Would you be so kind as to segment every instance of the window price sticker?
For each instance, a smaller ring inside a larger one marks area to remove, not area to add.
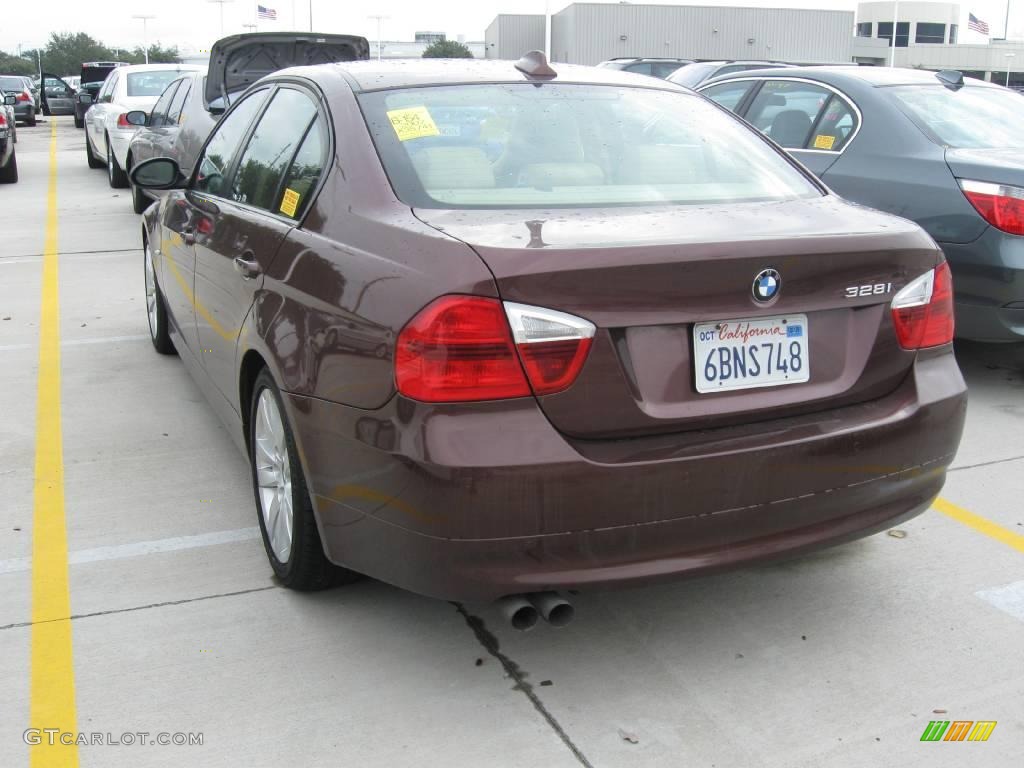
[[[828,135],[817,135],[814,140],[814,148],[821,149],[830,150],[833,148],[835,141],[835,137]]]
[[[395,131],[398,138],[402,142],[417,138],[440,135],[440,132],[425,106],[407,108],[387,111],[387,115]]]
[[[290,188],[286,188],[280,206],[280,211],[290,217],[294,217],[300,198],[300,194]]]

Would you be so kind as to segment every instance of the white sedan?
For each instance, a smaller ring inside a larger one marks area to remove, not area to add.
[[[86,152],[89,166],[93,168],[106,167],[110,186],[116,188],[128,186],[126,159],[130,142],[139,127],[129,123],[126,118],[127,113],[135,110],[150,111],[168,84],[186,71],[203,71],[205,67],[177,64],[126,65],[112,70],[98,92],[96,100],[85,114]]]

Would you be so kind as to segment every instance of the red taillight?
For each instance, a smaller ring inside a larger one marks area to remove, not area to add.
[[[127,113],[120,113],[117,119],[116,124],[118,128],[130,128],[135,127],[127,121],[126,117]]]
[[[960,185],[964,194],[983,218],[994,227],[1011,234],[1024,235],[1024,189],[1013,186],[967,180],[960,180]]]
[[[426,402],[449,402],[491,400],[549,394],[568,388],[579,374],[590,347],[594,326],[586,321],[563,313],[481,297],[467,296],[446,296],[434,301],[411,320],[398,336],[395,357],[396,383],[399,391],[407,397]]]
[[[28,91],[24,91],[16,96],[16,100],[19,102],[26,102],[31,100],[31,95]]]
[[[894,298],[892,304],[893,320],[899,342],[904,349],[917,349],[938,346],[952,342],[954,334],[954,305],[951,273],[947,263],[943,262],[938,267],[908,283]]]
[[[7,125],[7,121],[5,117],[1,112],[0,115],[0,127],[6,127]]]
[[[516,353],[501,303],[495,299],[465,296],[447,296],[434,301],[419,313],[399,334],[395,357],[397,387],[402,394],[413,399],[428,402],[471,401],[524,397],[531,393]]]

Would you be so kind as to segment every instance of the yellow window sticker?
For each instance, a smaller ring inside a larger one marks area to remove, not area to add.
[[[417,138],[440,135],[440,132],[425,106],[407,108],[387,111],[387,115],[400,141],[405,141]]]
[[[832,150],[836,137],[827,135],[816,135],[814,142],[814,147],[819,149]]]
[[[294,217],[297,209],[300,198],[299,193],[287,187],[284,192],[280,208],[281,212],[290,217]]]

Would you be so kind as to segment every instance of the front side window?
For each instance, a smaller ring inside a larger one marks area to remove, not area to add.
[[[730,203],[815,197],[821,190],[742,123],[695,95],[654,89],[548,83],[435,87],[373,92],[360,97],[361,107],[389,177],[399,197],[409,205],[438,208],[504,208],[593,207],[625,205]]]
[[[243,154],[231,186],[230,196],[232,200],[276,212],[279,186],[285,170],[298,148],[311,121],[317,114],[316,106],[310,98],[302,92],[291,88],[283,88],[278,90],[259,121]]]
[[[178,88],[178,83],[172,83],[164,92],[153,107],[148,124],[153,127],[161,126],[165,124],[170,103]]]
[[[712,86],[701,90],[701,94],[731,111],[736,112],[738,106],[753,86],[756,81],[739,81],[735,82],[728,82]]]
[[[117,75],[112,73],[106,80],[99,95],[99,102],[109,103],[112,98],[112,93],[117,81]]]
[[[126,96],[131,97],[152,97],[159,96],[165,89],[170,82],[180,76],[181,72],[176,70],[155,70],[146,72],[135,72],[127,75]]]
[[[268,89],[263,89],[250,94],[235,107],[218,125],[203,151],[196,165],[197,169],[195,178],[192,185],[195,190],[215,195],[225,195],[225,177],[234,158],[240,149],[239,145],[245,136],[254,118],[262,106],[268,94]]]
[[[1009,89],[980,86],[967,86],[954,90],[937,84],[924,86],[897,86],[884,89],[925,132],[936,143],[955,148],[1024,148],[1024,134],[1020,127],[1024,122],[1024,97]]]
[[[171,102],[167,114],[167,122],[171,124],[178,124],[184,104],[191,90],[192,84],[192,80],[188,79],[182,81]]]

